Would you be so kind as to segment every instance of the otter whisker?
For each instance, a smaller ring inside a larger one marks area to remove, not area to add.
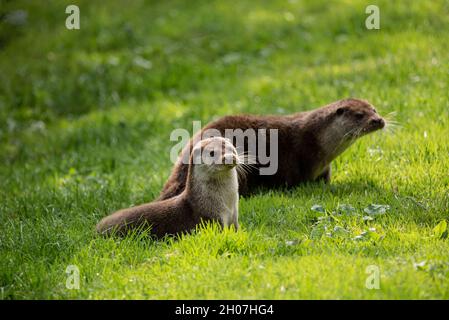
[[[251,169],[248,168],[243,166],[238,166],[238,169],[242,176],[246,176],[250,174],[251,173]]]
[[[396,123],[386,122],[385,127],[402,127],[404,126],[398,123]]]
[[[397,113],[395,112],[391,112],[389,113],[384,116],[383,117],[386,122],[393,122],[397,123],[399,122],[395,120]]]
[[[257,168],[255,167],[251,167],[244,164],[240,164],[239,167],[243,170],[248,173],[253,169]]]
[[[251,151],[241,151],[237,150],[241,147],[237,147],[236,149],[237,151],[237,155],[239,156],[252,157],[256,157],[251,153],[249,152]]]
[[[255,161],[251,161],[253,162],[242,160],[244,161],[240,161],[241,164],[248,167],[253,167],[257,166],[257,162]]]
[[[254,155],[249,153],[250,152],[246,151],[244,152],[238,152],[237,154],[240,156],[251,157],[255,157]]]
[[[238,150],[240,147],[235,148],[237,149],[237,153],[240,154],[245,154],[243,155],[249,154],[249,151],[243,151],[241,152]]]
[[[257,158],[255,156],[251,155],[240,155],[239,153],[238,157],[239,161],[240,161],[246,164],[255,164]]]
[[[384,131],[388,133],[394,133],[398,130],[402,129],[403,128],[402,126],[390,125],[386,125]]]
[[[239,175],[244,176],[246,176],[249,172],[245,170],[242,166],[238,165],[237,164],[236,169]]]
[[[400,123],[400,122],[393,119],[391,119],[387,117],[386,117],[383,119],[387,122],[394,123]]]
[[[391,111],[393,112],[390,112],[383,116],[385,117],[383,118],[388,117],[394,117],[398,114],[397,113],[396,111]]]
[[[252,163],[251,163],[247,161],[244,160],[247,160],[249,159],[239,159],[240,164],[247,167],[257,167],[257,162],[254,158],[254,162]],[[244,161],[240,161],[242,160]]]
[[[385,123],[385,127],[386,131],[391,132],[396,131],[394,130],[402,129],[403,127],[402,125],[397,122],[391,121],[386,121]]]
[[[355,128],[350,130],[343,136],[342,143],[344,139],[349,135],[353,134],[358,128]]]

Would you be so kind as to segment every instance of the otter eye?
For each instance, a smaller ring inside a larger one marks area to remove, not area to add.
[[[364,114],[362,113],[356,113],[355,116],[357,119],[362,119],[364,116]]]
[[[342,115],[345,111],[345,109],[343,108],[338,108],[336,112],[337,115]]]
[[[376,115],[377,114],[377,110],[375,109],[373,109],[373,111]]]

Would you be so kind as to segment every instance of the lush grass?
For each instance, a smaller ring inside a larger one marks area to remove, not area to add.
[[[358,298],[449,298],[449,242],[435,237],[432,228],[449,215],[448,109],[449,65],[449,5],[447,1],[377,1],[381,9],[381,31],[369,31],[364,28],[365,8],[370,1],[149,1],[55,1],[43,3],[32,1],[2,1],[1,14],[24,8],[28,13],[27,23],[16,27],[0,21],[0,297],[4,299],[27,298]],[[395,111],[402,127],[393,133],[377,133],[362,139],[333,163],[333,183],[303,185],[294,190],[257,195],[240,201],[241,231],[220,233],[213,227],[176,241],[154,242],[143,239],[100,239],[92,232],[97,220],[114,210],[154,199],[171,171],[169,133],[176,128],[191,128],[193,119],[205,122],[228,113],[289,113],[310,109],[347,96],[362,97],[372,102],[384,114]],[[81,11],[81,31],[65,30],[65,5],[78,3]],[[363,208],[373,203],[390,205],[391,209],[372,221],[363,221]],[[77,265],[81,273],[80,290],[65,289],[67,265]],[[378,265],[381,273],[380,290],[368,290],[365,286],[368,265]],[[356,213],[331,213],[342,204],[353,205]],[[369,228],[377,228],[373,235],[357,241],[353,238]],[[326,215],[310,210],[315,203],[326,207]],[[314,236],[325,225],[330,235]],[[333,231],[336,225],[345,228],[349,233]]]

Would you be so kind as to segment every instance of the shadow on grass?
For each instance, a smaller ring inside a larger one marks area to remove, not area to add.
[[[363,180],[352,180],[345,182],[332,182],[328,184],[321,182],[305,182],[295,187],[289,188],[285,187],[276,189],[259,188],[246,198],[250,199],[259,196],[281,196],[285,198],[296,199],[300,199],[304,198],[309,199],[324,194],[345,197],[353,195],[367,195],[368,193],[371,195],[376,195],[385,194],[386,190],[384,188],[380,187],[372,179],[365,179]]]

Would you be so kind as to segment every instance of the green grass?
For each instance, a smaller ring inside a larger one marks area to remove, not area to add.
[[[449,215],[449,90],[449,41],[449,3],[445,1],[377,1],[381,11],[381,30],[371,32],[364,27],[366,1],[107,1],[62,1],[1,1],[0,14],[23,8],[28,12],[27,24],[16,26],[0,23],[0,299],[133,298],[156,299],[196,298],[275,299],[281,298],[390,299],[449,299],[449,241],[434,236],[433,228]],[[95,222],[112,211],[155,199],[170,173],[170,132],[177,127],[191,130],[193,119],[205,123],[219,116],[234,113],[286,114],[309,109],[349,96],[368,99],[384,114],[395,111],[401,128],[392,133],[376,133],[360,140],[334,162],[332,184],[305,184],[293,190],[264,193],[240,200],[240,231],[219,232],[213,226],[176,241],[153,242],[146,239],[105,239],[94,236]],[[81,30],[71,32],[65,28],[65,6],[77,2],[81,11]],[[81,275],[80,290],[66,289],[66,266],[77,265]],[[392,209],[370,221],[363,221],[363,209],[373,203],[389,205]],[[380,267],[380,290],[368,290],[365,286],[368,265]],[[342,203],[354,206],[355,214],[333,213]],[[352,238],[373,227],[377,230],[370,236],[357,241]],[[315,203],[326,207],[325,215],[310,210]],[[330,235],[315,236],[325,224]],[[335,226],[344,227],[349,233],[333,232]]]

